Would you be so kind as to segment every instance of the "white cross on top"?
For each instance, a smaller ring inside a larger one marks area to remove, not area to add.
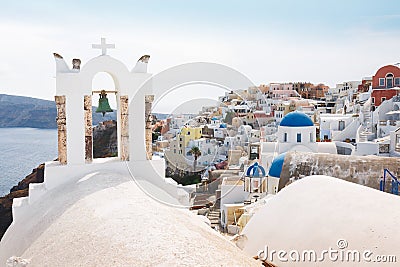
[[[101,49],[102,51],[102,55],[106,55],[107,53],[107,48],[111,49],[115,49],[115,44],[106,44],[106,40],[105,38],[101,38],[101,44],[92,44],[92,48],[95,49]]]

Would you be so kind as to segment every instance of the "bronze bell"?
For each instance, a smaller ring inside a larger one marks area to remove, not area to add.
[[[108,101],[106,91],[104,90],[102,90],[100,94],[100,97],[98,107],[96,110],[96,113],[102,113],[104,118],[105,113],[108,112],[113,112],[113,111],[110,106]]]

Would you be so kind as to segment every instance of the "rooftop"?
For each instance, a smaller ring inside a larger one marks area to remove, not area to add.
[[[305,127],[314,126],[314,124],[312,121],[305,113],[297,111],[295,111],[288,113],[282,120],[279,126],[294,127]]]
[[[270,167],[268,175],[273,177],[280,178],[281,173],[286,153],[282,153],[276,157],[275,158],[272,163]]]
[[[293,250],[300,251],[315,251],[320,252],[330,247],[338,249],[339,240],[342,240],[345,246],[343,252],[358,250],[361,254],[361,260],[363,251],[370,250],[375,255],[400,255],[400,249],[397,244],[400,237],[398,229],[398,221],[400,217],[400,211],[397,207],[400,203],[400,197],[382,192],[371,188],[327,176],[311,176],[299,180],[282,189],[272,200],[258,210],[246,226],[242,233],[247,237],[243,250],[252,255],[265,246],[266,240],[269,249],[281,249],[288,252]],[[355,264],[351,261],[338,263],[328,260],[326,256],[324,261],[319,266],[363,266],[368,264],[362,261]],[[273,263],[279,266],[311,266],[310,262],[287,262],[279,261],[278,257],[274,257]]]

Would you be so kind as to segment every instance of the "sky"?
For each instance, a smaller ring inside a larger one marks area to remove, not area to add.
[[[101,37],[105,37],[109,43],[115,43],[117,49],[109,50],[108,54],[122,61],[131,70],[139,57],[145,54],[151,55],[148,71],[154,74],[179,64],[191,62],[213,62],[229,66],[248,76],[256,84],[265,84],[271,82],[307,81],[315,83],[324,83],[332,87],[341,82],[361,79],[373,75],[381,66],[400,62],[399,48],[400,38],[400,2],[396,0],[372,1],[368,0],[326,1],[291,1],[285,0],[269,1],[205,0],[201,1],[167,0],[131,1],[91,1],[62,0],[12,1],[0,0],[0,93],[20,95],[49,99],[53,99],[55,92],[55,65],[52,53],[56,52],[62,55],[69,64],[73,58],[80,58],[83,65],[92,58],[99,55],[99,51],[90,48],[92,43],[99,43]],[[193,98],[214,98],[222,92],[208,88],[181,87],[174,97],[185,103]],[[108,86],[111,78],[99,75],[93,82],[94,86]],[[158,111],[167,111],[171,102],[167,97],[163,104],[160,100]]]

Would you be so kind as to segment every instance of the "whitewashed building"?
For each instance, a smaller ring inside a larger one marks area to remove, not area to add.
[[[269,169],[274,158],[280,154],[289,151],[301,151],[319,153],[326,153],[337,154],[335,143],[321,143],[316,141],[316,127],[310,118],[305,114],[299,111],[295,111],[287,114],[282,120],[279,126],[276,134],[277,138],[277,142],[263,142],[261,145],[261,165],[268,169]]]
[[[346,138],[351,140],[356,138],[357,130],[360,124],[358,117],[355,117],[351,114],[320,114],[320,132],[319,134],[320,140],[327,140],[344,141]]]

